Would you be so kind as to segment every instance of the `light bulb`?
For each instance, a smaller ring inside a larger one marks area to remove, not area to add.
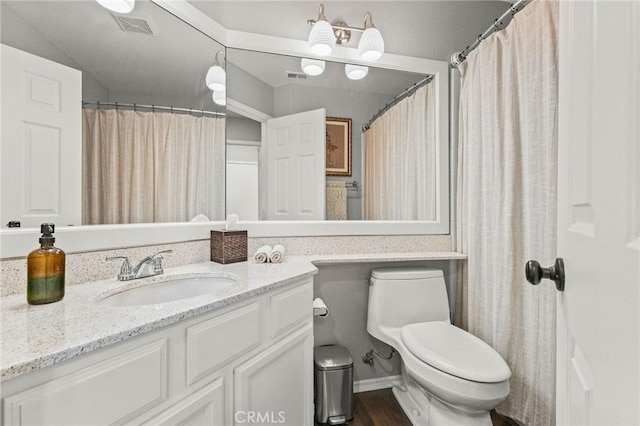
[[[214,91],[212,95],[212,98],[214,102],[218,105],[225,106],[226,104],[226,91]]]
[[[219,65],[215,64],[211,66],[206,75],[206,84],[208,88],[214,91],[226,91],[226,73],[224,69]]]
[[[135,0],[96,0],[99,4],[107,9],[117,13],[128,13],[132,11],[134,7]]]
[[[346,64],[345,69],[345,73],[348,78],[352,80],[359,80],[365,77],[368,73],[368,67],[364,66],[354,65],[350,64]]]
[[[325,61],[312,59],[302,58],[301,61],[301,67],[304,73],[311,76],[317,76],[323,73],[325,68]]]
[[[362,35],[358,47],[361,58],[366,61],[374,61],[380,58],[384,52],[384,42],[380,32],[377,28],[368,28]]]
[[[336,40],[331,24],[325,20],[318,20],[313,26],[309,35],[309,39],[308,39],[311,51],[318,56],[326,56],[330,54],[335,46]]]

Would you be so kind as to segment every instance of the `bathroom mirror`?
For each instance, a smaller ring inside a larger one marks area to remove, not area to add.
[[[96,63],[101,55],[109,59],[105,66],[93,68],[94,78],[101,83],[129,82],[126,89],[115,91],[121,98],[107,98],[113,102],[138,102],[136,94],[162,70],[173,70],[161,89],[168,89],[173,99],[199,99],[194,105],[176,100],[174,104],[159,92],[146,102],[150,104],[225,112],[211,101],[211,91],[203,84],[206,71],[213,63],[215,52],[225,47],[212,40],[220,40],[226,47],[291,56],[304,57],[309,50],[305,41],[280,38],[269,38],[262,35],[228,30],[188,3],[169,0],[138,0],[131,17],[143,10],[159,14],[155,26],[158,34],[146,40],[162,40],[160,50],[141,51],[140,55],[124,57],[118,52],[127,45],[125,36],[150,37],[144,34],[117,33],[112,37],[105,37],[105,30],[113,31],[114,17],[94,1],[79,2],[75,1],[0,1],[2,41],[41,57],[76,68],[83,68],[69,56],[79,51],[87,40],[105,44],[114,49],[113,54],[91,47],[85,54]],[[447,62],[388,53],[377,62],[375,67],[435,76],[432,86],[436,89],[437,181],[435,185],[437,204],[436,219],[427,221],[375,220],[322,221],[316,220],[292,221],[243,221],[242,225],[253,237],[333,235],[388,235],[445,234],[449,232],[448,103],[448,66]],[[79,221],[56,221],[58,231],[74,242],[67,245],[75,250],[90,250],[131,245],[155,244],[200,239],[212,225],[207,223],[126,224],[122,225],[65,227],[64,224],[83,223]],[[23,230],[2,230],[2,256],[20,255],[36,231],[34,226],[25,230],[27,224],[23,221]],[[60,22],[74,34],[67,38],[68,50],[62,50],[53,43],[63,42],[43,33],[52,33]],[[359,63],[353,49],[339,48],[329,60],[341,63]],[[138,64],[144,56],[154,67],[141,73],[141,80],[134,80],[134,75],[146,69]],[[185,43],[186,34],[180,31],[188,32],[199,41]],[[99,93],[84,98],[90,102],[99,100]],[[2,190],[2,205],[11,204]],[[33,215],[36,226],[42,221],[39,215]],[[354,124],[352,138],[358,139],[357,128]],[[9,100],[3,105],[14,105],[14,100]],[[230,99],[232,109],[239,106]],[[115,71],[117,78],[108,78]],[[259,113],[254,119],[264,119]],[[354,166],[360,161],[354,156]],[[165,25],[174,25],[164,31]]]
[[[435,90],[428,74],[375,67],[375,63],[360,69],[367,75],[354,81],[346,74],[354,65],[328,61],[312,63],[299,57],[228,48],[227,53],[228,89],[229,107],[227,122],[227,211],[249,220],[412,220],[433,221],[436,216],[435,195],[436,177]],[[327,129],[319,133],[322,138],[305,143],[316,145],[317,149],[305,148],[302,166],[298,167],[295,157],[299,145],[306,144],[300,139],[285,145],[276,132],[290,131],[300,119],[310,126],[306,112],[324,109],[319,126]],[[305,74],[302,64],[318,67],[314,75]],[[324,212],[314,210],[313,197],[317,197]],[[234,197],[234,188],[243,188],[241,197]],[[320,167],[313,168],[312,164],[320,163]],[[293,190],[288,187],[300,183]],[[297,205],[302,213],[294,211]],[[345,131],[332,134],[333,130]]]
[[[48,114],[47,91],[57,78],[48,76],[68,67],[81,71],[81,78],[55,86],[57,90],[68,90],[70,85],[82,84],[81,101],[63,108],[82,116],[81,121],[73,117],[70,126],[83,127],[80,146],[75,141],[80,135],[77,128],[60,127],[58,136],[40,130],[50,124],[36,122],[27,141],[32,148],[56,146],[47,165],[50,171],[59,168],[62,178],[37,170],[38,160],[29,157],[21,158],[19,174],[28,175],[31,196],[37,192],[56,193],[60,196],[42,200],[13,201],[25,194],[25,185],[13,183],[16,195],[3,186],[2,205],[17,205],[17,216],[3,210],[2,226],[10,220],[22,221],[22,227],[38,226],[45,218],[61,225],[83,225],[188,221],[200,214],[212,220],[224,219],[225,161],[225,107],[215,103],[205,78],[219,51],[218,60],[224,65],[224,47],[159,6],[147,0],[137,0],[133,11],[127,15],[111,12],[94,1],[1,1],[1,36],[3,44],[35,56],[25,56],[36,62],[37,78],[30,80],[34,107],[38,116]],[[2,98],[3,109],[32,107],[20,101]],[[3,131],[3,143],[10,143],[10,134]],[[12,59],[21,53],[12,50]],[[60,92],[60,99],[68,92]]]

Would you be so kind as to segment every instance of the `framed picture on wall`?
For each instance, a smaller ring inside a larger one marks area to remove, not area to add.
[[[352,133],[351,128],[352,120],[348,118],[326,117],[326,176],[352,176]]]

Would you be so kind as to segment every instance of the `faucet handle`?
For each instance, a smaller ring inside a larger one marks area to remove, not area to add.
[[[121,266],[120,272],[117,278],[122,281],[128,280],[133,278],[133,274],[132,267],[127,256],[113,256],[105,258],[106,261],[110,261],[120,259],[124,260]]]
[[[163,256],[160,255],[166,253],[171,253],[174,251],[169,249],[170,250],[166,250],[160,251],[150,256],[153,261],[153,266],[155,275],[156,274],[162,274],[163,272],[162,262]]]
[[[160,251],[152,255],[151,258],[155,258],[157,257],[161,259],[162,259],[162,256],[159,255],[166,253],[171,253],[174,251],[171,249],[166,250]]]

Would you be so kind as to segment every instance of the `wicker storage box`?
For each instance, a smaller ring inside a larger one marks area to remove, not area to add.
[[[246,261],[247,259],[248,244],[247,239],[247,230],[221,231],[211,230],[211,261],[223,264]]]

